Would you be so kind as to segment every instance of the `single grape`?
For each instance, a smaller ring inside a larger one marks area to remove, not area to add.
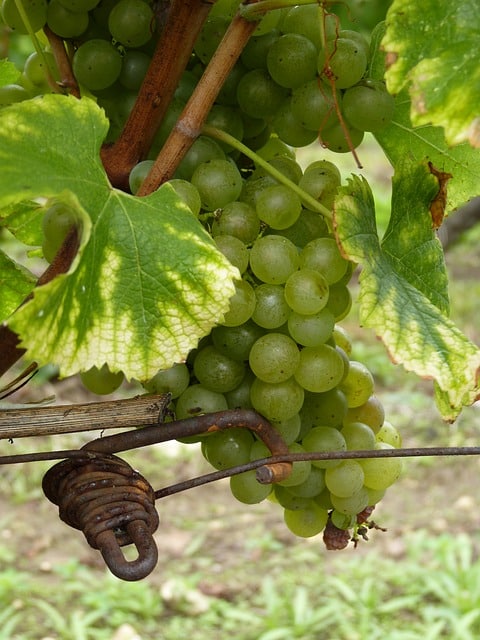
[[[33,85],[40,87],[44,87],[47,81],[48,73],[52,73],[55,80],[59,80],[59,74],[56,65],[55,59],[53,55],[50,51],[43,51],[41,55],[37,52],[33,52],[27,59],[24,66],[24,74]]]
[[[360,362],[351,360],[350,367],[346,379],[342,381],[340,388],[345,394],[349,408],[359,407],[365,403],[373,393],[374,387],[374,380],[372,374],[364,364]]]
[[[352,305],[352,297],[349,288],[345,285],[339,282],[329,286],[329,296],[327,304],[327,308],[331,311],[335,318],[335,321],[338,322],[346,317],[350,312]]]
[[[129,185],[131,192],[135,195],[140,188],[143,182],[149,173],[154,163],[154,160],[144,160],[135,165],[132,169],[129,175]]]
[[[287,239],[277,235],[267,235],[256,240],[250,252],[250,267],[255,276],[265,283],[272,284],[280,284],[285,283],[298,266],[298,252],[294,244]]]
[[[345,426],[351,422],[361,422],[368,425],[374,433],[378,433],[378,432],[384,423],[385,413],[383,406],[376,396],[372,395],[367,400],[365,403],[357,407],[349,408],[345,417],[344,422]]]
[[[189,418],[196,415],[226,410],[228,407],[226,400],[223,394],[212,391],[205,388],[199,384],[195,384],[188,387],[178,398],[175,407],[175,414],[177,419]]]
[[[223,431],[219,431],[207,436],[202,443],[202,452],[204,456],[211,465],[218,470],[224,469],[249,462],[250,458],[250,452],[254,439],[250,431],[239,428],[234,428]]]
[[[233,409],[254,409],[250,399],[250,388],[255,378],[254,374],[248,370],[240,385],[231,391],[225,393],[225,397],[227,401],[228,408]]]
[[[273,185],[263,190],[258,196],[256,200],[256,211],[259,219],[267,224],[274,229],[284,229],[290,226],[297,220],[300,215],[302,207],[299,196],[289,188],[283,185]]]
[[[316,347],[305,347],[300,353],[300,360],[294,374],[296,380],[302,387],[308,391],[317,393],[329,391],[337,386],[343,378],[344,370],[344,363],[341,357],[335,349],[327,345],[321,345]]]
[[[180,363],[174,365],[168,369],[158,371],[152,378],[143,384],[144,388],[149,392],[153,394],[157,394],[170,393],[173,400],[177,398],[186,390],[189,385],[190,379],[190,372],[185,364]]]
[[[325,278],[329,285],[333,284],[342,278],[347,269],[348,263],[339,251],[338,246],[334,238],[323,237],[312,241],[305,246],[301,252],[299,258],[299,264],[300,268],[306,268],[319,271]]]
[[[295,245],[300,248],[304,246],[311,240],[328,234],[328,228],[324,218],[317,213],[306,209],[302,209],[301,215],[293,225],[284,230],[274,232],[287,238]]]
[[[313,498],[319,495],[325,489],[325,471],[315,466],[311,465],[310,472],[307,478],[302,483],[291,486],[288,488],[293,495],[305,498]]]
[[[387,488],[395,482],[401,474],[402,468],[402,462],[400,458],[391,457],[393,458],[372,458],[360,460],[365,476],[364,482],[366,487],[376,490],[382,490]],[[381,450],[394,449],[393,446],[384,442],[377,442],[375,449]]]
[[[292,311],[288,317],[288,325],[289,333],[296,342],[304,346],[315,347],[325,343],[331,337],[335,323],[335,319],[329,308],[325,308],[315,314],[309,315],[302,315]]]
[[[215,159],[200,164],[195,170],[191,178],[191,182],[197,189],[200,195],[203,208],[210,211],[220,208],[233,201],[238,199],[242,189],[242,178],[240,173],[236,166],[227,160],[219,159]]]
[[[321,7],[316,4],[312,5],[307,5],[297,6],[290,8],[281,23],[281,30],[285,33],[295,33],[306,37],[314,44],[317,49],[320,49],[322,40],[321,28],[320,26],[324,17]],[[335,31],[329,30],[327,33],[334,35]]]
[[[256,302],[255,310],[252,315],[252,320],[258,325],[266,329],[277,329],[286,323],[291,312],[285,300],[284,295],[283,286],[271,284],[261,284],[255,288]]]
[[[276,383],[288,380],[294,374],[300,360],[300,352],[295,342],[289,337],[283,334],[277,333],[268,333],[257,340],[253,345],[250,353],[249,360],[250,368],[257,377],[266,382],[272,383]]]
[[[151,59],[145,52],[134,50],[127,50],[123,56],[121,72],[119,76],[119,81],[124,88],[133,91],[138,91],[140,88],[146,73],[150,64]]]
[[[101,368],[93,367],[86,371],[80,373],[80,377],[83,385],[92,392],[99,395],[105,395],[113,393],[122,383],[124,379],[123,372],[111,372],[106,362]]]
[[[331,523],[337,528],[343,530],[347,530],[355,526],[356,522],[356,515],[350,515],[344,514],[340,512],[335,509],[334,508],[330,515]]]
[[[343,460],[338,466],[326,469],[325,474],[325,483],[330,492],[336,496],[344,498],[350,497],[359,491],[363,487],[364,477],[363,467],[356,460]]]
[[[333,164],[328,161],[318,161],[309,166],[306,170],[299,183],[300,187],[325,206],[330,209],[332,208],[335,196],[340,185],[340,175],[337,168]]]
[[[292,89],[305,83],[315,77],[317,69],[317,50],[314,44],[306,37],[295,33],[288,33],[275,40],[271,45],[268,51],[267,58],[267,65],[268,71],[275,82],[284,87]]]
[[[272,425],[279,433],[285,442],[287,444],[291,444],[296,441],[298,437],[300,432],[301,422],[300,414],[298,413],[285,420],[279,421],[272,421]]]
[[[197,167],[206,162],[216,159],[225,159],[225,154],[217,142],[212,139],[205,136],[199,136],[192,145],[181,162],[176,172],[175,177],[181,178],[190,181],[193,174]],[[173,122],[167,121],[166,133],[168,134],[178,118],[184,105],[182,103],[176,111],[172,115]]]
[[[190,210],[195,217],[198,217],[201,209],[201,201],[199,192],[192,183],[182,179],[175,178],[168,181],[180,198]]]
[[[251,70],[260,68],[266,70],[267,68],[267,55],[270,48],[280,37],[280,31],[276,29],[272,29],[263,35],[250,38],[243,50],[241,56],[241,60],[247,69]]]
[[[311,429],[303,439],[302,444],[306,451],[313,452],[325,452],[346,451],[346,442],[342,435],[337,429],[329,427],[319,426]],[[311,465],[324,469],[338,466],[342,460],[313,460]]]
[[[345,92],[342,109],[344,115],[347,120],[353,127],[362,131],[376,132],[386,127],[392,120],[395,106],[395,100],[387,91],[383,82],[369,80],[362,84],[352,87]]]
[[[262,501],[268,497],[272,490],[271,484],[261,484],[257,481],[255,469],[230,477],[230,490],[234,497],[241,502],[247,504],[256,504]]]
[[[214,239],[218,249],[228,259],[230,263],[238,269],[241,274],[245,272],[249,263],[249,251],[243,242],[234,236],[226,235],[217,235]]]
[[[353,86],[362,79],[367,67],[367,54],[364,48],[352,39],[339,37],[333,40],[327,41],[325,48],[320,51],[317,62],[318,68],[318,72],[328,79],[329,75],[334,75],[336,89],[344,89]]]
[[[81,44],[75,53],[73,59],[73,71],[78,82],[93,91],[104,89],[112,85],[117,79],[120,73],[122,64],[122,59],[116,48],[106,40],[94,39]]]
[[[71,38],[80,36],[87,28],[89,23],[89,17],[87,11],[79,12],[73,12],[66,7],[58,0],[50,0],[47,12],[47,24],[52,31],[63,38]]]
[[[275,483],[273,495],[277,503],[285,509],[292,511],[307,509],[311,504],[312,500],[310,498],[304,497],[294,494],[291,487],[287,488]]]
[[[61,202],[53,202],[47,209],[42,219],[42,229],[44,236],[42,247],[43,254],[47,262],[51,263],[60,248],[66,237],[73,227],[79,224],[78,214],[70,207]]]
[[[382,426],[376,434],[376,438],[377,442],[382,442],[392,446],[392,447],[397,448],[402,447],[402,439],[400,434],[396,428],[389,422],[385,421]]]
[[[311,428],[321,425],[341,429],[343,421],[347,412],[347,402],[344,394],[337,388],[335,388],[324,393],[306,393],[304,404],[300,413],[302,421],[302,434],[306,435]]]
[[[374,449],[376,441],[374,432],[372,430],[369,426],[361,422],[350,422],[342,428],[341,432],[345,439],[348,450],[367,450]]]
[[[332,125],[329,125],[320,131],[320,142],[328,149],[337,153],[348,153],[359,146],[363,140],[364,136],[364,132],[349,126],[344,126],[339,122],[337,122]]]
[[[245,74],[240,81],[237,88],[237,96],[238,104],[241,110],[248,115],[259,118],[270,118],[281,105],[283,101],[287,96],[287,90],[276,83],[270,76],[266,70],[260,69],[255,69]]]
[[[329,292],[328,284],[324,277],[319,273],[310,269],[301,269],[292,273],[288,278],[285,284],[285,298],[289,306],[294,312],[305,315],[311,315],[316,314],[326,306],[328,300]]]
[[[335,494],[331,494],[331,501],[334,508],[341,513],[348,515],[355,515],[362,512],[369,504],[369,500],[370,500],[367,488],[363,487],[351,496],[346,497],[336,496]]]
[[[341,109],[342,96],[337,91],[335,100],[331,87],[320,81],[317,78],[297,87],[293,90],[291,102],[291,110],[293,115],[300,124],[307,129],[317,133],[323,129],[337,122],[338,118],[336,108]]]
[[[297,119],[292,110],[292,102],[289,97],[282,104],[276,112],[272,120],[272,128],[279,138],[292,147],[303,147],[309,145],[317,139],[318,132],[308,129]]]
[[[224,393],[232,390],[240,384],[245,374],[245,367],[243,363],[232,359],[220,352],[212,345],[209,345],[198,351],[194,361],[193,369],[195,376],[201,385],[207,389],[213,391],[220,393]]]
[[[219,210],[216,218],[212,226],[212,234],[214,238],[217,235],[231,235],[236,237],[246,244],[249,244],[255,240],[259,234],[260,228],[260,221],[254,209],[249,205],[243,202],[235,201],[229,203]]]
[[[336,345],[340,347],[349,355],[352,353],[352,344],[351,339],[347,331],[343,327],[339,325],[335,325],[333,332],[333,338]]]
[[[296,381],[292,378],[282,382],[276,383],[267,383],[257,378],[253,383],[251,387],[250,394],[252,404],[255,409],[269,420],[274,421],[281,421],[289,419],[298,412],[302,406],[304,398],[304,391]]]
[[[234,283],[235,287],[235,292],[230,301],[230,305],[229,309],[225,315],[222,324],[226,326],[231,327],[242,325],[250,319],[254,311],[256,303],[256,299],[254,289],[249,283],[244,280],[239,280]]]
[[[289,530],[295,535],[302,537],[311,537],[316,535],[324,529],[328,519],[328,512],[320,507],[316,503],[312,502],[307,509],[302,509],[293,511],[286,509],[284,513],[284,520]]]
[[[218,326],[212,330],[211,335],[213,343],[217,350],[234,360],[239,361],[247,361],[253,344],[265,333],[261,328],[251,321],[245,323],[234,327]]]
[[[149,41],[153,34],[155,27],[155,16],[150,6],[142,0],[119,0],[110,12],[108,20],[108,26],[113,38],[125,46],[130,47],[140,47]]]
[[[39,31],[45,24],[47,20],[47,0],[22,0],[22,5],[30,26],[33,32]],[[16,0],[3,0],[1,7],[1,12],[3,20],[7,26],[21,34],[28,34],[29,31],[22,18],[17,8]]]

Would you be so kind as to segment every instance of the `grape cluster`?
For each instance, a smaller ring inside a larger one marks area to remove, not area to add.
[[[151,392],[171,392],[173,399],[172,409],[178,419],[234,408],[253,408],[268,419],[281,434],[292,453],[341,451],[398,447],[401,439],[395,428],[384,419],[384,410],[374,394],[374,379],[365,365],[351,358],[351,341],[338,323],[347,315],[352,304],[348,286],[354,265],[342,257],[331,229],[319,214],[305,207],[300,198],[261,169],[254,168],[246,180],[228,159],[221,158],[197,164],[189,181],[176,179],[176,185],[184,183],[195,190],[200,216],[221,252],[236,266],[243,279],[236,281],[236,291],[224,320],[190,354],[186,362],[160,372],[145,385]],[[282,505],[288,528],[298,536],[314,536],[328,525],[343,530],[355,529],[357,515],[377,503],[401,472],[399,459],[295,461],[290,477],[274,486],[258,484],[253,470],[230,478],[232,495],[244,503],[257,503],[267,498]],[[277,139],[259,150],[269,162],[328,207],[341,180],[337,168],[327,160],[316,161],[302,171],[286,144]],[[218,470],[269,456],[269,450],[247,430],[234,429],[198,438],[205,458]]]

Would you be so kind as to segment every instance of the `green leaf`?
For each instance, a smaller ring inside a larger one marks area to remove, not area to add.
[[[5,207],[0,213],[0,225],[6,228],[21,242],[30,246],[40,246],[43,240],[43,236],[41,223],[45,210],[41,203],[33,201],[24,201]]]
[[[411,118],[415,126],[430,124],[444,127],[447,143],[452,146],[467,141],[474,147],[480,147],[480,115],[478,108],[480,101],[480,67],[478,63],[478,47],[480,36],[480,14],[477,0],[425,0],[421,3],[414,0],[394,0],[387,15],[387,31],[382,45],[393,61],[386,74],[387,86],[392,93],[397,93],[407,87],[411,98]]]
[[[10,60],[0,59],[0,87],[9,84],[15,83],[19,80],[20,73],[16,67]]]
[[[2,251],[0,251],[0,309],[1,317],[8,317],[19,306],[34,287],[36,279],[27,269],[16,263]]]
[[[170,186],[166,185],[146,198],[137,198],[112,188],[102,167],[98,151],[109,126],[102,112],[92,100],[53,95],[9,107],[0,112],[0,208],[41,196],[71,198],[80,212],[87,212],[92,222],[91,232],[83,235],[80,250],[69,271],[35,290],[33,299],[19,309],[7,323],[20,337],[27,356],[42,363],[58,363],[64,376],[107,362],[112,370],[123,370],[127,378],[149,379],[157,370],[184,359],[200,338],[222,319],[234,290],[233,281],[237,273]]]
[[[453,420],[464,405],[472,404],[478,392],[477,376],[480,365],[480,350],[468,340],[446,315],[445,278],[440,246],[431,227],[428,207],[435,184],[426,167],[411,170],[411,165],[407,163],[393,185],[393,209],[391,222],[382,243],[379,238],[376,227],[373,197],[367,182],[358,176],[353,176],[346,187],[341,188],[335,202],[335,217],[338,237],[345,253],[362,267],[360,278],[360,321],[364,326],[372,328],[383,340],[393,360],[422,377],[434,379],[439,389],[439,408],[446,419]],[[417,188],[416,198],[409,198],[415,184]]]

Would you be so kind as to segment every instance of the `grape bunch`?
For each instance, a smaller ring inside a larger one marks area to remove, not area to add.
[[[240,274],[226,315],[186,358],[143,384],[149,392],[172,394],[172,413],[178,419],[230,409],[254,409],[270,421],[294,454],[399,448],[401,441],[396,428],[385,419],[383,407],[374,393],[374,380],[366,365],[352,358],[352,344],[339,323],[348,315],[352,302],[348,285],[355,266],[341,255],[330,217],[322,216],[312,201],[331,212],[341,176],[333,162],[319,159],[303,170],[292,150],[319,140],[323,146],[340,153],[351,151],[361,143],[365,131],[377,131],[389,123],[395,106],[383,83],[369,77],[370,48],[364,34],[341,28],[338,18],[315,4],[272,10],[262,19],[221,90],[206,120],[209,126],[226,132],[258,154],[255,162],[205,133],[199,136],[182,159],[170,183]],[[117,138],[138,94],[160,32],[152,2],[140,0],[22,0],[33,31],[45,26],[70,44],[75,79],[104,109],[110,121],[109,141]],[[332,549],[341,546],[349,532],[365,526],[365,517],[402,472],[399,458],[296,460],[289,477],[273,486],[258,483],[253,470],[231,477],[231,493],[241,502],[252,504],[267,499],[283,507],[286,526],[296,535],[310,537],[323,531]],[[157,132],[148,158],[134,166],[128,184],[136,194],[227,28],[239,4],[238,0],[218,0],[209,13],[163,122]],[[218,470],[268,457],[270,452],[249,430],[234,429],[196,438],[207,461]],[[22,84],[0,88],[0,105],[49,91],[42,66],[52,61],[48,50],[45,58],[36,53],[27,58]],[[44,257],[52,259],[72,223],[73,213],[56,203],[49,205],[44,218]],[[83,384],[98,393],[110,393],[123,381],[123,374],[111,373],[106,366],[82,373]],[[2,0],[2,18],[14,31],[28,32],[13,0]]]

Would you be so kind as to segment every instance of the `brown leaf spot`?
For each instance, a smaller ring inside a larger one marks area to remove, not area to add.
[[[447,182],[453,177],[452,174],[438,170],[433,166],[432,162],[428,162],[430,173],[436,177],[439,185],[439,189],[436,195],[431,202],[429,207],[431,215],[433,228],[438,229],[441,225],[443,221],[447,199]]]

